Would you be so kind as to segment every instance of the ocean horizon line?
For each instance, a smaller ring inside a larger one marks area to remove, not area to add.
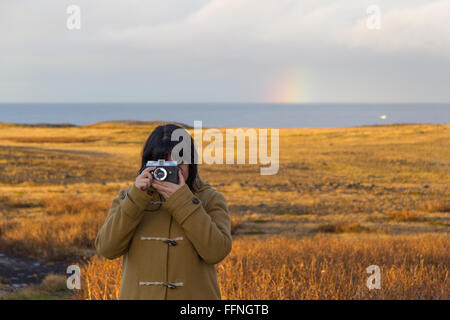
[[[388,102],[347,102],[286,102],[250,101],[223,101],[219,102],[213,101],[204,101],[200,102],[190,101],[178,101],[180,102],[172,101],[148,102],[135,102],[119,101],[109,102],[105,101],[99,102],[86,101],[78,102],[47,102],[0,102],[0,106],[5,105],[59,105],[57,104],[66,105],[93,104],[165,104],[260,104],[265,105],[269,104],[271,105],[275,104],[280,105],[422,105],[426,104],[439,105],[450,105],[450,102],[435,102],[431,101],[417,102]]]
[[[83,127],[90,127],[98,125],[107,124],[121,126],[138,127],[153,126],[168,123],[172,123],[180,125],[188,129],[194,129],[194,127],[188,124],[175,121],[151,120],[114,120],[108,121],[99,121],[86,124],[77,125],[77,124],[63,122],[59,123],[46,122],[32,123],[8,122],[4,122],[0,121],[0,126],[19,126],[30,127],[53,128]],[[222,129],[228,129],[226,128],[235,129],[240,128],[247,129],[263,129],[267,128],[280,129],[345,129],[365,127],[384,127],[407,126],[443,126],[450,125],[450,123],[395,123],[379,124],[373,123],[375,124],[370,124],[356,125],[344,127],[246,127],[224,126],[226,127],[212,126],[202,126],[203,129],[217,128]]]
[[[67,104],[49,103],[39,104],[35,103],[17,104],[0,104],[0,121],[14,123],[37,123],[86,125],[106,121],[158,121],[183,123],[193,127],[195,121],[202,121],[204,127],[231,128],[323,128],[352,127],[364,125],[419,123],[427,123],[444,124],[450,122],[450,104],[437,103],[413,104],[398,103],[394,104],[332,104],[328,103],[312,104],[248,103],[71,103]]]

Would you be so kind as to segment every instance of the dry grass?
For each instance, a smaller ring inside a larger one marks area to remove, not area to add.
[[[94,142],[98,140],[98,138],[92,137],[76,138],[78,137],[67,137],[61,136],[63,137],[12,137],[2,138],[2,140],[7,140],[15,142],[24,143],[87,143]]]
[[[264,299],[341,298],[345,299],[372,298],[449,298],[448,279],[450,208],[448,189],[448,173],[450,169],[450,125],[394,125],[335,129],[280,129],[280,169],[276,176],[261,176],[259,165],[201,165],[199,170],[202,177],[225,195],[230,209],[233,235],[237,235],[231,255],[218,266],[224,298]],[[120,188],[131,185],[140,166],[140,153],[144,142],[157,123],[109,122],[86,126],[20,126],[0,124],[0,187],[0,249],[45,260],[66,259],[93,253],[93,242],[106,216],[112,199]],[[120,261],[104,261],[94,257],[83,272],[86,283],[82,298],[113,299],[118,295]],[[371,264],[379,264],[383,271],[383,290],[369,292],[364,285],[364,268]],[[283,240],[276,234],[297,235],[294,241]],[[268,233],[275,235],[267,240]]]
[[[47,215],[52,215],[79,214],[86,211],[92,212],[101,215],[108,207],[109,203],[83,197],[73,195],[69,196],[56,195],[54,194],[47,197],[41,200],[40,203],[43,207]]]
[[[425,204],[421,207],[424,211],[433,212],[444,212],[449,213],[450,211],[450,200],[442,199],[438,199],[440,200],[430,200],[424,203]]]
[[[27,208],[32,206],[32,204],[25,202],[21,199],[17,198],[13,198],[6,196],[2,195],[1,197],[0,195],[0,210],[9,210],[14,209]]]
[[[55,300],[70,299],[74,296],[70,295],[73,293],[67,288],[66,281],[66,277],[62,275],[52,274],[48,274],[43,280],[41,284],[35,284],[27,286],[24,288],[10,292],[4,295],[0,295],[0,300]]]
[[[406,209],[402,209],[402,210],[389,213],[387,215],[388,218],[395,221],[402,221],[406,222],[411,221],[422,221],[423,217],[419,214],[411,210]]]
[[[236,234],[237,230],[243,226],[244,219],[242,217],[235,215],[231,214],[230,216],[231,224],[231,233],[232,235]]]
[[[67,196],[54,195],[44,199],[40,202],[44,205],[42,215],[27,217],[12,217],[0,220],[0,249],[11,251],[17,254],[26,255],[34,258],[50,260],[70,258],[82,253],[86,249],[92,250],[94,241],[99,228],[103,223],[110,205],[110,201],[96,201]]]
[[[450,283],[448,251],[449,247],[449,236],[423,235],[414,237],[408,236],[373,236],[362,239],[317,235],[313,237],[301,238],[294,238],[275,236],[265,239],[235,239],[232,252],[226,259],[217,265],[218,272],[223,299],[448,299],[450,295]],[[83,282],[82,289],[78,294],[79,299],[118,299],[120,285],[121,259],[110,260],[94,257],[91,262],[82,268]],[[378,265],[381,269],[381,290],[369,290],[366,286],[367,277],[366,268],[371,265]]]
[[[358,223],[337,221],[337,222],[328,223],[319,225],[317,229],[318,232],[329,233],[355,233],[368,232],[372,231],[370,228],[363,226]]]
[[[119,298],[120,289],[122,266],[121,259],[110,260],[93,256],[88,264],[84,265],[81,270],[82,279],[81,290],[77,290],[76,293],[77,298],[81,299],[96,300],[115,300]]]
[[[65,276],[54,274],[48,274],[43,280],[41,284],[42,288],[46,290],[47,291],[53,292],[58,291],[62,291],[67,290],[67,285],[66,280],[67,280]]]

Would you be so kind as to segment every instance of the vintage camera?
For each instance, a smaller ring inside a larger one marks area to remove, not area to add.
[[[177,184],[179,183],[178,174],[179,169],[176,161],[166,161],[162,159],[155,161],[148,161],[143,169],[147,167],[157,167],[150,172],[155,180],[162,181],[166,181],[171,182]]]

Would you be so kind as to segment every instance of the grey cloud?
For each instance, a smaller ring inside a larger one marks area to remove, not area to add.
[[[5,0],[0,3],[0,66],[3,71],[0,75],[0,98],[4,101],[253,101],[264,99],[268,87],[286,70],[299,70],[310,93],[306,101],[450,101],[450,94],[445,86],[449,84],[450,25],[446,16],[450,9],[450,1],[403,0],[399,1],[377,1],[382,9],[382,29],[378,31],[369,30],[365,27],[366,9],[371,1],[352,0],[341,2],[326,0],[293,1],[285,0],[261,0],[133,1],[81,0],[76,1],[82,9],[82,30],[69,32],[65,27],[65,8],[74,1],[21,1]]]

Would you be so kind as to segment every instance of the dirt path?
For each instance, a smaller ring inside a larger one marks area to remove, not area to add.
[[[20,149],[24,151],[34,151],[62,153],[77,154],[94,156],[101,157],[106,157],[110,156],[109,154],[104,152],[90,151],[81,150],[65,149],[57,149],[38,147],[33,146],[9,145],[0,145],[0,147],[4,148],[4,149],[8,148],[9,149]]]
[[[23,257],[14,257],[10,256],[5,253],[0,252],[0,295],[16,289],[24,287],[30,284],[39,284],[45,277],[45,276],[51,273],[62,274],[66,274],[68,263],[63,261],[53,262],[45,262]]]

